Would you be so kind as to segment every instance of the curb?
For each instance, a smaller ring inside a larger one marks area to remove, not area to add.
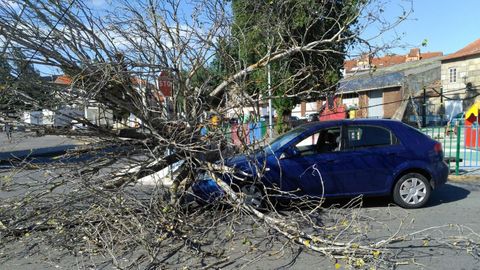
[[[19,150],[7,152],[0,152],[0,162],[5,161],[12,159],[27,159],[42,157],[52,157],[64,154],[69,150],[75,149],[78,146],[74,145],[63,145],[61,146],[49,147],[41,148],[37,148],[25,150]]]
[[[448,177],[448,181],[455,182],[472,181],[480,181],[480,175],[449,175]]]

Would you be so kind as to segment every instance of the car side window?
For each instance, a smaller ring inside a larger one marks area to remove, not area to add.
[[[322,153],[326,153],[330,152],[339,151],[341,146],[340,140],[341,136],[341,131],[340,127],[333,127],[329,128],[323,129],[307,137],[295,145],[298,150],[302,156],[306,156],[314,154]]]
[[[394,134],[389,130],[383,127],[375,126],[361,125],[356,126],[349,126],[347,129],[347,148],[351,150],[364,148],[386,146],[398,144],[398,141]]]

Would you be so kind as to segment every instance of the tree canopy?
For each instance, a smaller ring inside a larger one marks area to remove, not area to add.
[[[43,79],[24,53],[18,47],[11,50],[6,50],[4,54],[0,56],[0,89],[3,93],[0,97],[0,109],[10,111],[19,111],[26,109],[31,109],[39,106],[46,108],[51,105],[56,105],[52,99],[54,96],[54,85],[47,79]],[[26,95],[30,98],[25,99]],[[36,103],[33,106],[32,102]]]
[[[338,42],[318,44],[304,51],[299,51],[271,65],[271,74],[276,86],[273,93],[275,97],[273,104],[280,115],[285,111],[290,111],[299,100],[315,100],[327,91],[332,90],[340,78],[347,45],[355,41],[344,37],[352,35],[351,29],[355,26],[356,16],[358,10],[357,1],[292,0],[282,1],[267,1],[233,0],[232,5],[233,16],[232,33],[232,57],[238,60],[242,67],[246,67],[255,63],[259,58],[272,52],[279,48],[286,48],[310,43],[314,41],[334,38],[342,28],[346,28],[338,37]],[[267,87],[267,75],[264,69],[260,69],[251,73],[246,80],[247,87],[252,93],[265,96]]]

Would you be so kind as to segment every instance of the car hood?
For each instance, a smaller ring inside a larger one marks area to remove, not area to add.
[[[266,151],[259,151],[250,155],[237,155],[225,160],[225,165],[228,167],[234,168],[243,172],[254,175],[256,174],[257,167],[260,167],[263,163],[263,162],[267,157],[268,155],[264,152]]]

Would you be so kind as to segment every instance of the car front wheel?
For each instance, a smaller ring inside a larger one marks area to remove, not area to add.
[[[247,185],[243,185],[240,189],[241,191],[244,195],[244,203],[253,207],[257,209],[263,209],[265,205],[264,200],[264,194],[259,186],[254,184],[245,184]]]
[[[429,183],[427,179],[422,175],[418,173],[408,173],[400,178],[396,184],[393,191],[393,199],[396,204],[404,208],[418,208],[424,206],[427,202],[430,196],[431,192],[431,188]]]

